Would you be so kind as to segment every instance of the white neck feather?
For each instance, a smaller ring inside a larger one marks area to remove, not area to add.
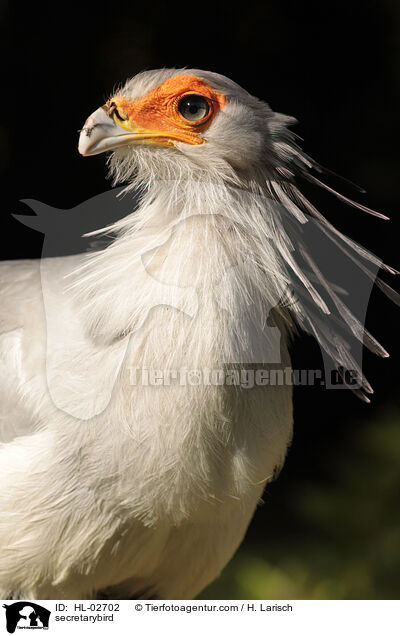
[[[244,190],[218,182],[192,181],[155,182],[144,195],[138,210],[110,228],[116,235],[115,241],[103,251],[93,254],[76,274],[73,287],[86,329],[98,344],[106,344],[144,327],[148,314],[161,305],[182,313],[181,321],[192,319],[192,359],[200,344],[203,350],[207,341],[211,359],[219,352],[220,361],[234,361],[239,342],[241,350],[248,351],[250,361],[255,360],[270,309],[276,305],[284,294],[287,282],[280,269],[273,239],[274,235],[273,218],[268,208],[274,203],[268,197],[255,189]],[[268,348],[268,335],[263,346]]]

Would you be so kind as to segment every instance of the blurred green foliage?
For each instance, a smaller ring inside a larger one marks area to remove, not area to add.
[[[283,497],[284,505],[276,511],[263,531],[258,526],[255,541],[247,538],[220,577],[202,593],[201,598],[208,599],[388,599],[399,598],[400,548],[400,411],[387,409],[378,416],[355,427],[356,434],[351,435],[345,447],[321,459],[328,477],[322,484],[311,476],[289,480],[290,497]],[[259,522],[257,513],[252,526]],[[264,508],[269,506],[267,493]]]

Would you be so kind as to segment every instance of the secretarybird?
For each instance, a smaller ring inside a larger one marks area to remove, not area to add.
[[[350,344],[362,340],[374,353],[388,355],[349,310],[344,289],[325,275],[304,232],[311,226],[369,280],[374,278],[381,261],[336,230],[301,193],[294,181],[299,176],[327,188],[316,175],[322,170],[299,146],[288,126],[295,120],[277,113],[224,76],[206,71],[166,69],[139,73],[88,118],[80,134],[79,151],[84,156],[110,151],[109,164],[115,183],[127,183],[125,197],[141,194],[138,207],[102,232],[111,239],[105,247],[87,254],[0,264],[1,308],[0,597],[7,598],[193,598],[219,574],[242,540],[264,488],[282,464],[292,433],[292,382],[271,380],[271,369],[289,369],[288,341],[296,325],[312,333],[336,366],[357,371],[357,391],[362,397],[371,391]],[[379,287],[396,301],[395,292],[377,278]],[[257,375],[251,386],[242,383],[252,369]]]

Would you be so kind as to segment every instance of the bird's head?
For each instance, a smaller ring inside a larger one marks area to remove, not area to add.
[[[231,179],[263,168],[272,173],[278,161],[279,143],[287,132],[286,124],[293,120],[273,112],[267,105],[251,95],[234,82],[219,74],[198,70],[168,69],[143,72],[131,79],[102,106],[88,118],[81,132],[78,151],[85,156],[112,150],[111,165],[117,180],[129,180],[137,171],[145,180],[151,177],[179,179],[186,176],[192,178],[199,173]]]

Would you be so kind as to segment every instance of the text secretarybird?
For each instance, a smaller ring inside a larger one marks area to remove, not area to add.
[[[109,166],[116,183],[127,183],[127,197],[140,191],[139,207],[103,231],[112,240],[101,250],[73,256],[2,263],[0,268],[1,304],[0,333],[1,413],[0,484],[0,598],[192,598],[220,573],[240,543],[265,486],[282,464],[292,433],[292,390],[289,382],[260,383],[249,389],[234,381],[236,371],[289,366],[288,339],[296,325],[313,334],[338,367],[361,371],[348,342],[362,341],[377,354],[387,354],[347,308],[345,290],[327,280],[304,238],[304,229],[314,223],[320,234],[368,278],[374,279],[381,261],[333,228],[295,186],[296,175],[323,186],[315,175],[321,168],[299,148],[288,126],[295,120],[277,113],[229,79],[211,72],[175,69],[143,72],[130,80],[85,122],[78,145],[82,156],[110,151]],[[183,370],[231,370],[226,382],[184,381],[176,375]],[[156,371],[155,382],[144,382],[131,374],[136,370]],[[372,392],[366,380],[360,378],[359,395]],[[378,279],[380,288],[396,301],[396,294]],[[162,382],[165,370],[171,371],[168,382]]]

